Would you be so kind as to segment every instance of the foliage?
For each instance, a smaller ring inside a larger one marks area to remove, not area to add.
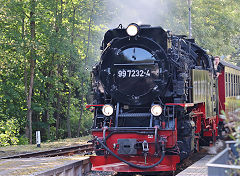
[[[64,138],[68,137],[67,130],[68,117],[71,122],[77,122],[71,125],[70,132],[76,137],[76,125],[81,124],[81,130],[80,134],[86,134],[91,125],[88,123],[92,121],[92,116],[84,110],[90,89],[90,68],[95,64],[98,59],[99,51],[98,49],[101,39],[100,37],[104,28],[104,24],[99,24],[98,17],[105,12],[105,5],[99,0],[89,0],[85,1],[81,0],[37,1],[33,0],[11,1],[1,0],[0,3],[0,115],[1,123],[6,123],[14,117],[17,121],[20,134],[24,135],[27,122],[26,118],[27,112],[27,99],[30,77],[30,71],[31,47],[36,51],[33,89],[32,102],[33,135],[36,130],[40,130],[42,135],[42,140],[53,140],[57,138]],[[35,33],[35,38],[31,38],[31,20],[34,21]],[[35,3],[35,9],[32,20],[29,13],[33,11],[31,3]],[[26,142],[23,137],[19,137],[21,144]],[[80,111],[84,111],[80,122],[80,119]]]
[[[19,133],[19,126],[16,120],[12,119],[10,119],[5,122],[2,119],[0,122],[0,146],[6,146],[14,144],[17,144],[19,141],[17,137]]]
[[[26,136],[21,136],[17,138],[19,139],[17,140],[19,140],[17,144],[20,145],[27,145],[28,143],[28,138],[24,137]]]
[[[222,112],[223,115],[220,117],[224,119],[226,123],[224,127],[228,129],[230,138],[235,141],[236,141],[235,148],[236,146],[236,152],[238,152],[238,155],[240,155],[240,107],[240,97],[238,96],[239,97],[227,99],[229,100],[225,102],[226,108],[226,112]],[[227,162],[228,164],[233,165],[240,165],[240,159],[237,155],[236,157],[236,153],[231,152],[230,153],[229,159]],[[239,175],[240,173],[240,171],[236,169],[231,169],[233,170],[228,170],[230,171],[226,174],[233,176],[234,175]]]
[[[89,103],[90,87],[91,83],[90,78],[90,72],[91,68],[99,59],[100,52],[99,48],[103,34],[112,20],[118,21],[118,17],[123,11],[123,3],[116,8],[108,8],[109,0],[63,0],[49,1],[23,0],[19,1],[7,0],[0,0],[0,119],[3,124],[13,120],[21,136],[25,135],[27,108],[27,98],[30,80],[30,61],[32,58],[31,51],[35,50],[35,63],[33,92],[31,105],[33,124],[33,135],[36,130],[40,130],[43,141],[72,136],[84,135],[88,133],[92,122],[92,114],[88,112],[84,109],[85,105]],[[232,55],[235,63],[239,62],[240,40],[239,30],[240,18],[238,0],[228,1],[202,0],[197,1],[192,0],[192,13],[193,35],[199,45],[210,50],[212,54],[223,55]],[[170,0],[165,4],[170,4],[171,8],[168,13],[164,14],[164,10],[150,12],[161,16],[153,23],[162,25],[165,28],[172,29],[175,34],[188,34],[188,10],[187,1]],[[31,26],[30,21],[34,21],[35,33],[35,38],[31,38]],[[32,4],[34,1],[35,7],[34,14],[31,14],[32,10]],[[19,137],[21,143],[25,143],[24,137]],[[131,7],[132,11],[137,10]],[[1,130],[1,135],[5,134]]]
[[[225,56],[231,55],[235,57],[239,57],[240,41],[239,39],[240,35],[240,27],[239,25],[240,21],[239,17],[240,13],[239,0],[228,1],[202,0],[194,1],[196,0],[191,0],[192,4],[191,5],[192,32],[197,44],[210,51],[210,53],[214,55]],[[179,34],[189,34],[188,27],[188,5],[187,1],[180,0],[182,1],[171,0],[176,4],[169,17],[167,26],[169,29],[173,29],[173,32]],[[231,60],[232,61],[240,62],[235,59]]]
[[[231,99],[226,102],[227,112],[223,113],[223,115],[222,117],[226,120],[226,124],[225,127],[229,129],[230,133],[230,137],[238,143],[236,144],[240,144],[240,107],[240,101],[237,96],[236,100],[235,98]]]

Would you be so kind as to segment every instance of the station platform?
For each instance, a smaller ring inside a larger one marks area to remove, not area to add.
[[[73,176],[80,176],[89,171],[90,170],[90,166],[89,157],[84,157],[79,155],[76,155],[67,157],[62,156],[54,157],[36,158],[32,158],[10,159],[1,159],[0,162],[0,176],[28,176],[32,175],[45,176],[64,175]]]
[[[207,164],[209,160],[210,162],[210,159],[214,157],[214,155],[207,155],[201,159],[190,166],[181,172],[176,175],[179,176],[208,176],[208,169],[206,164]]]

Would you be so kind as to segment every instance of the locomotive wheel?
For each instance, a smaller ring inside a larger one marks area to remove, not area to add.
[[[201,147],[202,146],[207,146],[211,145],[211,143],[212,137],[208,137],[204,136],[206,137],[201,137],[199,141]]]
[[[218,134],[217,139],[223,140],[224,139],[224,135],[225,131],[224,130],[224,126],[223,122],[219,122],[218,127]]]
[[[216,141],[216,133],[214,129],[212,132],[212,144],[215,145]]]

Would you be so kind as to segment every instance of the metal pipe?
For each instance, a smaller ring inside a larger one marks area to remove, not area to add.
[[[191,40],[192,36],[192,32],[191,19],[191,4],[192,4],[191,0],[188,0],[188,4],[189,16],[189,37]]]
[[[115,124],[116,129],[118,127],[118,123],[119,109],[119,103],[117,103],[116,115]]]
[[[121,113],[123,114],[118,114],[118,117],[140,117],[138,118],[145,117],[150,117],[151,115],[151,113]]]
[[[154,163],[155,164],[145,166],[143,165],[137,165],[133,163],[127,161],[123,159],[117,155],[112,151],[105,145],[104,144],[100,139],[96,138],[95,138],[102,146],[105,150],[107,150],[110,154],[116,158],[132,167],[140,169],[149,169],[154,167],[160,164],[163,160],[165,156],[165,147],[164,145],[161,153],[161,156],[158,162]]]
[[[155,155],[158,155],[158,127],[157,126],[153,127],[155,128]]]
[[[153,119],[153,115],[151,114],[150,122],[150,126],[148,127],[152,127]]]

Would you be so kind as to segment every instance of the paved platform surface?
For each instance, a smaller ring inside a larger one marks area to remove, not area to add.
[[[179,176],[208,176],[208,169],[206,165],[207,163],[214,155],[208,155],[204,157],[195,163],[184,170],[178,174],[176,175]]]
[[[84,157],[79,155],[76,155],[67,157],[60,156],[56,157],[36,158],[32,158],[12,159],[4,159],[0,160],[0,176],[19,176],[28,175],[26,176],[33,175],[41,175],[46,172],[49,171],[57,170],[58,168],[62,168],[65,166],[70,166],[68,165],[79,163],[79,161],[82,161],[89,160],[89,157]]]

